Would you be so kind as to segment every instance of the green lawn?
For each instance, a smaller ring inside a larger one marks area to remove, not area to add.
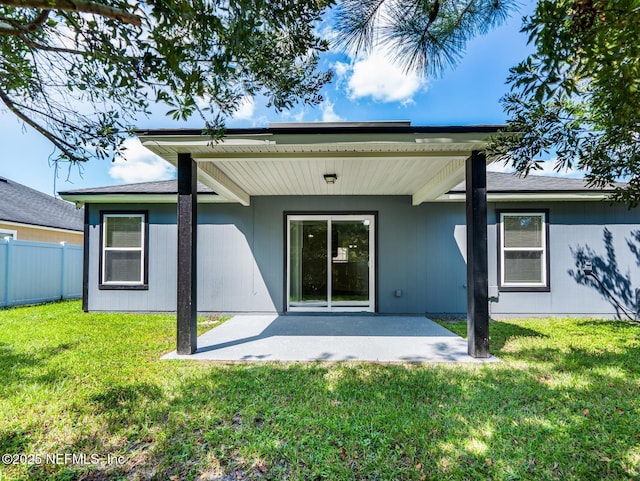
[[[24,459],[33,463],[0,466],[0,479],[215,479],[476,480],[565,480],[640,479],[640,326],[619,322],[576,319],[492,321],[492,350],[504,362],[482,365],[383,365],[355,363],[267,364],[225,365],[187,361],[160,361],[158,357],[174,348],[175,319],[168,315],[83,314],[77,301],[0,310],[0,454],[15,454],[9,461]],[[85,455],[90,462],[84,465],[45,455]],[[446,324],[451,329],[464,332],[464,323]]]

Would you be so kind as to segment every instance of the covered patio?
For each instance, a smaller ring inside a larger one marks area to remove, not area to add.
[[[178,168],[177,246],[177,352],[181,355],[194,355],[207,340],[196,337],[198,246],[197,236],[198,224],[197,180],[214,190],[220,201],[250,207],[256,197],[332,196],[336,198],[407,196],[413,206],[445,200],[443,195],[462,180],[466,180],[466,284],[468,331],[467,353],[474,358],[489,358],[487,246],[486,159],[482,151],[487,136],[498,131],[498,126],[413,127],[409,122],[366,122],[361,123],[311,124],[273,124],[265,129],[228,129],[222,139],[213,142],[199,131],[177,130],[157,130],[138,133],[143,145],[170,162]],[[358,305],[344,297],[340,301],[350,305],[348,309],[378,313],[376,250],[372,248],[363,265],[368,265],[369,286],[364,301]],[[289,267],[285,267],[284,298],[276,309],[289,315],[302,308],[292,303],[294,278]],[[322,201],[318,200],[312,211],[298,212],[293,204],[282,212],[285,222],[298,222],[293,214],[348,214],[343,208],[325,213]],[[330,295],[317,307],[322,313],[339,312]],[[362,221],[369,227],[376,221],[374,212],[359,212],[358,215],[371,214],[371,220]],[[370,228],[368,242],[372,247],[376,239]],[[324,258],[340,258],[337,251]],[[221,335],[230,327],[212,332]],[[332,246],[331,234],[326,244]],[[274,326],[279,327],[284,321],[277,321]]]
[[[337,361],[355,361],[388,363],[495,362],[496,357],[474,358],[467,353],[467,341],[426,317],[389,315],[269,315],[237,315],[221,325],[210,330],[198,338],[198,348],[194,354],[180,355],[175,351],[165,355],[162,359],[187,359],[226,362],[263,362],[284,361],[288,362]]]

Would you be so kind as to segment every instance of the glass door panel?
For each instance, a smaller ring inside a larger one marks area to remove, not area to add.
[[[375,290],[374,283],[374,215],[335,215],[292,215],[288,217],[288,308],[304,311],[373,311],[375,303],[373,298]]]
[[[331,222],[331,259],[331,306],[368,306],[370,301],[369,290],[370,265],[369,260],[370,250],[369,246],[370,232],[370,220],[346,221],[335,220]]]
[[[328,226],[327,221],[305,220],[290,220],[290,290],[289,294],[290,306],[311,307],[328,307],[328,287],[327,282]]]

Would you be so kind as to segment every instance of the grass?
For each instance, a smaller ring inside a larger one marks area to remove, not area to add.
[[[387,365],[356,363],[283,363],[227,365],[186,361],[159,361],[160,355],[174,349],[175,318],[164,315],[83,314],[77,301],[0,310],[0,452],[34,457],[50,454],[87,455],[91,463],[49,462],[0,466],[0,479],[202,479],[475,480],[640,480],[640,327],[622,322],[578,319],[492,321],[492,350],[504,362],[484,365]],[[464,323],[446,323],[447,328],[464,333]]]

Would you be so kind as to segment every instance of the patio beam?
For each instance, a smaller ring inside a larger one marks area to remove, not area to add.
[[[244,206],[250,206],[250,195],[240,187],[219,168],[210,161],[204,161],[199,163],[199,177],[201,181],[212,189],[218,194],[228,199],[239,203]]]
[[[450,190],[462,181],[465,176],[465,166],[466,158],[461,159],[454,159],[448,160],[445,166],[429,179],[429,181],[415,192],[412,197],[412,205],[416,206],[426,201],[433,201]]]
[[[197,253],[197,165],[189,153],[180,153],[178,157],[178,185],[177,218],[178,239],[177,266],[177,353],[183,355],[193,354],[197,349],[197,277],[196,273]]]
[[[477,358],[486,358],[490,356],[489,347],[488,279],[487,240],[487,203],[486,180],[486,158],[483,152],[473,151],[471,156],[466,160],[466,216],[467,238],[467,318],[468,352],[470,356]]]

